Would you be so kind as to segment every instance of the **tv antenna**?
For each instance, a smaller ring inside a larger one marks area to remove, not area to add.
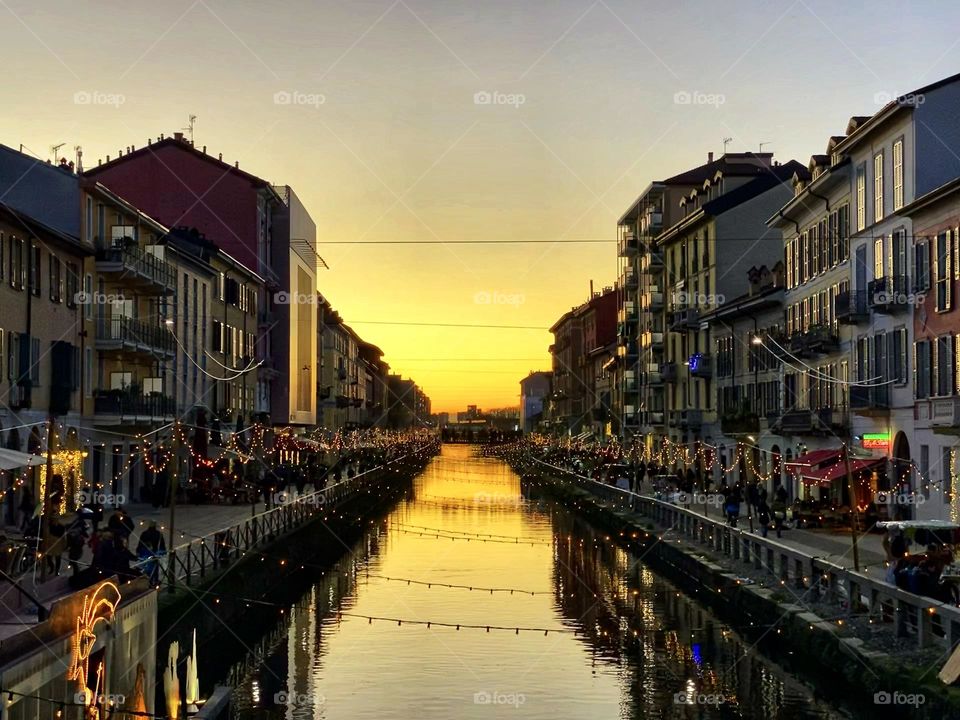
[[[67,144],[62,142],[55,145],[50,146],[50,149],[53,156],[53,163],[58,161],[59,150]]]
[[[727,151],[727,145],[734,140],[733,139],[732,137],[724,137],[722,141],[723,143],[723,151],[725,155]]]
[[[197,115],[191,114],[188,119],[188,126],[182,129],[188,132],[191,145],[194,144],[194,133],[195,123],[197,119]]]

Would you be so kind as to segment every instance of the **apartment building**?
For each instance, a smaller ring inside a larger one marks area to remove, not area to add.
[[[766,226],[766,220],[791,197],[791,178],[807,170],[794,160],[782,165],[773,161],[772,154],[728,154],[719,159],[721,164],[709,179],[681,200],[682,219],[659,235],[656,243],[664,258],[664,283],[669,294],[663,316],[667,332],[664,362],[657,370],[650,366],[646,382],[662,382],[665,386],[666,436],[673,442],[694,448],[713,444],[722,433],[717,414],[717,398],[710,326],[700,318],[747,291],[746,269],[754,265],[772,266],[782,257],[783,243],[780,231]]]
[[[717,451],[711,453],[719,462],[714,479],[719,481],[720,467],[731,472],[726,473],[726,482],[761,482],[771,494],[782,483],[783,460],[788,440],[776,432],[775,427],[782,415],[781,394],[783,367],[779,354],[771,352],[763,343],[763,338],[782,334],[784,315],[784,265],[779,261],[772,268],[753,266],[746,274],[748,291],[735,298],[729,298],[721,305],[701,316],[701,321],[708,324],[713,341],[712,354],[717,397],[716,406],[719,419],[719,434],[713,441]]]
[[[920,475],[916,490],[923,501],[907,504],[916,507],[916,516],[926,519],[934,518],[955,521],[960,518],[960,500],[957,496],[960,441],[960,301],[957,295],[960,276],[960,179],[955,179],[923,195],[901,209],[900,215],[911,220],[914,233],[916,253],[923,266],[931,268],[931,286],[913,313],[912,324],[914,339],[914,371],[911,379],[915,397],[914,460]]]
[[[618,349],[612,394],[615,410],[615,430],[624,438],[642,436],[652,445],[654,435],[665,433],[665,413],[664,384],[652,370],[662,364],[666,327],[664,318],[665,296],[663,256],[655,241],[663,229],[671,227],[682,218],[680,200],[712,176],[721,165],[710,153],[706,164],[663,180],[653,181],[618,220],[618,254],[620,269],[618,286],[621,296],[618,314]]]
[[[539,425],[544,418],[544,411],[547,406],[549,396],[551,391],[552,377],[551,373],[546,371],[536,371],[531,373],[520,381],[520,428],[525,433],[530,433],[536,431]]]
[[[206,152],[177,133],[137,149],[133,147],[85,172],[161,221],[172,226],[188,225],[217,240],[232,257],[264,279],[266,291],[258,307],[260,313],[256,357],[261,360],[255,404],[258,412],[269,413],[272,424],[310,426],[316,423],[317,334],[316,231],[308,213],[289,186],[275,185]]]
[[[552,357],[552,390],[549,407],[553,433],[577,435],[583,431],[602,437],[609,433],[613,415],[610,385],[602,392],[597,387],[606,385],[607,368],[614,353],[613,344],[617,339],[616,324],[620,294],[615,288],[606,288],[601,292],[594,292],[586,302],[563,314],[550,329],[555,338],[549,349]],[[634,305],[632,312],[637,313]]]
[[[851,435],[851,400],[860,411],[866,411],[862,401],[869,399],[855,390],[851,399],[851,354],[857,327],[869,320],[865,290],[851,291],[850,233],[851,201],[851,165],[848,159],[835,157],[832,152],[845,136],[832,136],[828,141],[825,154],[812,155],[805,172],[792,178],[793,197],[768,220],[768,225],[784,234],[785,281],[784,304],[785,322],[761,338],[766,353],[783,360],[783,408],[772,429],[788,440],[783,455],[791,471],[783,477],[790,497],[819,497],[847,479],[838,449]],[[876,389],[871,400],[886,403]]]
[[[852,290],[866,292],[870,314],[869,325],[858,329],[854,343],[853,376],[858,382],[882,383],[889,388],[888,407],[870,405],[870,410],[854,415],[851,431],[855,437],[868,438],[880,457],[889,457],[885,470],[870,479],[881,488],[896,487],[908,493],[920,490],[920,478],[929,476],[932,458],[920,454],[914,430],[915,415],[914,376],[920,377],[921,395],[924,388],[923,368],[934,363],[926,358],[927,344],[914,344],[914,313],[926,318],[948,311],[935,309],[949,293],[951,254],[945,237],[932,243],[915,235],[912,218],[901,211],[916,200],[960,176],[960,156],[950,148],[960,148],[960,127],[956,122],[956,109],[960,104],[960,75],[955,75],[896,98],[871,117],[854,117],[848,125],[846,137],[833,148],[833,163],[849,158],[851,167],[852,225],[851,250],[853,261]],[[948,360],[937,347],[937,362]],[[860,399],[857,404],[865,407],[872,398]],[[910,347],[916,355],[911,373]]]

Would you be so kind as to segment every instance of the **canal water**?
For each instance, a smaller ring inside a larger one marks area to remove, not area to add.
[[[227,679],[238,685],[233,713],[244,720],[266,718],[350,720],[488,718],[576,719],[587,718],[796,718],[824,720],[841,717],[696,602],[555,503],[525,498],[519,477],[501,460],[478,457],[473,446],[447,445],[414,482],[413,492],[367,532],[334,568],[315,568],[316,581],[294,607],[285,609],[272,631],[246,647],[246,658],[234,665]]]

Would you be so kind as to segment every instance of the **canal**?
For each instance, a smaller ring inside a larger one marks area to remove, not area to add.
[[[277,612],[271,629],[243,642],[242,655],[218,681],[237,684],[233,714],[240,718],[327,718],[331,720],[431,719],[512,717],[557,720],[569,718],[841,718],[806,688],[688,596],[556,504],[524,496],[519,477],[501,460],[477,457],[472,446],[447,445],[414,482],[412,491],[385,516],[376,521],[333,567],[304,568],[315,575],[312,584],[293,606],[274,608],[264,601],[263,612]]]

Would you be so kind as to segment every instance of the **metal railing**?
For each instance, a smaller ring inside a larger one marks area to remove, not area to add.
[[[173,333],[165,327],[149,323],[133,318],[119,316],[100,318],[97,325],[97,340],[112,342],[119,342],[146,347],[168,353],[174,352],[175,342]]]
[[[898,637],[912,637],[920,648],[934,643],[953,648],[960,640],[960,608],[931,598],[914,594],[882,580],[811,555],[776,540],[763,537],[709,518],[685,507],[602,483],[533,457],[537,463],[575,481],[589,491],[611,502],[623,503],[687,539],[709,547],[732,560],[768,571],[784,583],[804,591],[804,595],[835,605],[848,616],[865,613],[877,623],[893,623]]]
[[[132,271],[168,288],[176,287],[176,273],[173,265],[148,252],[144,248],[134,245],[105,247],[97,251],[96,259],[101,262],[120,263],[125,271]]]
[[[171,590],[178,584],[190,586],[204,580],[207,575],[239,560],[250,551],[264,546],[308,521],[319,512],[336,508],[339,503],[351,497],[371,482],[376,481],[384,470],[422,451],[424,446],[363,472],[307,494],[296,496],[272,509],[252,516],[236,524],[221,528],[176,546],[167,556],[167,566],[161,574],[165,586]]]

